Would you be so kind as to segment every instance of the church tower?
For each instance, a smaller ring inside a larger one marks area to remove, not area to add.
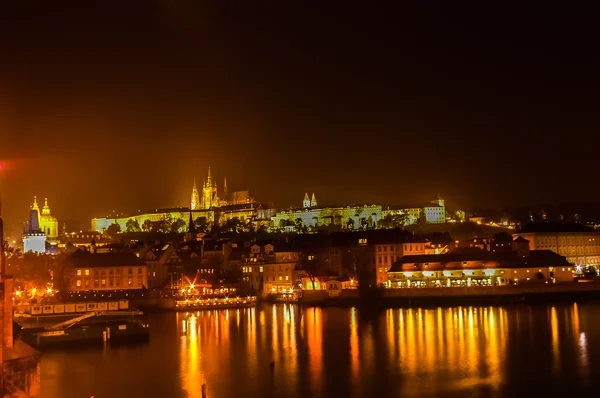
[[[317,203],[316,198],[314,193],[313,192],[310,204],[311,207],[316,207],[317,205]]]
[[[198,210],[200,207],[200,200],[198,191],[196,185],[196,180],[194,179],[192,192],[191,196],[190,209],[193,210]]]
[[[217,193],[217,184],[212,182],[211,170],[209,166],[207,179],[203,187],[202,206],[204,209],[208,209],[212,207],[219,207],[219,201]]]
[[[303,206],[304,208],[308,208],[311,207],[311,202],[309,198],[308,193],[305,193],[305,196],[303,202]]]

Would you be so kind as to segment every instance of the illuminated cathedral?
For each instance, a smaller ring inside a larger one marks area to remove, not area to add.
[[[191,210],[196,210],[209,209],[215,207],[227,206],[229,204],[227,200],[227,181],[225,177],[224,182],[223,199],[219,199],[217,183],[212,181],[211,170],[209,166],[207,179],[203,182],[202,191],[202,195],[199,194],[196,184],[196,180],[194,178],[194,182],[191,196],[190,207]]]
[[[219,192],[217,184],[213,177],[209,166],[207,177],[204,181],[200,191],[194,178],[189,207],[184,207],[168,209],[157,209],[147,212],[128,215],[114,216],[92,219],[91,225],[93,231],[104,232],[111,224],[118,223],[122,231],[127,230],[127,222],[134,219],[141,228],[146,221],[154,222],[169,218],[173,220],[183,219],[185,226],[181,229],[186,230],[190,219],[205,218],[209,224],[221,224],[230,219],[236,217],[242,220],[266,219],[271,217],[272,211],[265,211],[250,195],[248,190],[232,192],[230,197],[228,193],[227,179],[224,178],[223,191]]]

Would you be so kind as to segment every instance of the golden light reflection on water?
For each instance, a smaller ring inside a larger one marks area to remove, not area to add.
[[[456,390],[467,389],[482,384],[497,390],[500,386],[504,371],[502,364],[505,359],[504,348],[500,342],[506,332],[501,324],[505,318],[505,310],[501,308],[490,308],[478,309],[461,307],[444,309],[388,309],[385,319],[387,328],[386,332],[390,355],[397,349],[400,354],[398,360],[401,371],[408,376],[403,382],[403,392],[407,394],[417,394],[429,384],[434,384],[436,389],[447,390]]]
[[[355,380],[358,376],[360,371],[359,350],[358,328],[357,315],[357,310],[354,306],[351,310],[350,335],[350,347],[351,363],[352,375]]]
[[[323,332],[322,313],[322,309],[317,307],[312,307],[306,310],[305,316],[307,333],[306,332],[309,357],[309,366],[312,382],[313,389],[317,391],[320,389],[322,373],[323,359],[323,347],[322,336]]]
[[[182,385],[188,396],[194,398],[201,397],[201,391],[198,387],[205,383],[205,378],[201,363],[201,358],[199,337],[197,319],[195,315],[183,319],[183,325],[182,329],[185,333],[180,337],[181,341],[181,351],[180,370],[183,380]]]
[[[552,338],[552,348],[554,363],[554,370],[558,375],[560,371],[560,349],[559,338],[558,319],[557,314],[556,307],[552,306],[550,310],[550,322]]]
[[[546,362],[546,373],[561,374],[571,368],[584,383],[590,382],[588,335],[578,305],[545,308],[541,311],[527,307],[470,307],[419,309],[389,309],[379,315],[361,317],[357,308],[343,309],[300,308],[292,303],[273,306],[230,311],[216,310],[178,316],[177,324],[181,334],[180,371],[183,388],[190,397],[197,397],[207,375],[223,375],[219,368],[231,366],[231,361],[241,361],[244,365],[243,377],[259,385],[263,382],[269,358],[277,360],[273,371],[278,383],[285,383],[286,390],[295,390],[301,382],[310,391],[321,391],[330,381],[325,378],[330,371],[324,364],[349,360],[349,375],[359,388],[366,388],[370,380],[378,380],[374,365],[384,363],[385,372],[395,380],[400,377],[402,382],[393,381],[403,396],[417,396],[423,393],[443,394],[464,391],[473,391],[483,388],[495,395],[500,394],[507,379],[507,361],[513,361],[530,348],[530,341],[538,342],[536,347],[549,347],[553,360]],[[331,326],[338,330],[346,329],[349,339],[338,345]],[[508,346],[521,347],[508,358]],[[531,330],[526,327],[528,323],[537,327]],[[520,336],[519,329],[529,333]],[[520,319],[524,325],[514,325]],[[343,318],[343,324],[336,323]]]

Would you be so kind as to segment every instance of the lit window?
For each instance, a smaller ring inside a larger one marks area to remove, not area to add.
[[[282,277],[280,275],[279,278],[280,282],[282,279]]]
[[[86,269],[85,271],[85,275],[88,276],[90,275],[89,269]]]
[[[101,282],[102,285],[105,285],[106,284],[106,280],[104,279],[102,279]]]
[[[155,277],[156,275],[155,276],[156,273],[154,271],[152,276]]]
[[[562,271],[565,271],[565,268],[563,266]]]
[[[289,276],[285,276],[285,280],[288,281],[289,280]]]
[[[77,287],[81,287],[81,280],[77,280],[76,283]]]
[[[263,266],[260,266],[259,269],[262,274],[263,271]]]
[[[81,276],[82,273],[81,270],[77,270],[77,276]]]

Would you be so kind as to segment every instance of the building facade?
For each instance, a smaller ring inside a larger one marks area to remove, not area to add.
[[[388,272],[388,279],[385,286],[389,288],[434,287],[460,287],[513,285],[525,283],[550,283],[573,282],[573,266],[562,256],[547,250],[530,251],[526,257],[519,256],[514,252],[491,252],[478,249],[470,249],[464,251],[438,255],[405,256],[396,262]]]
[[[129,290],[148,288],[148,272],[147,265],[131,252],[116,252],[94,253],[82,250],[77,250],[64,260],[62,280],[63,284],[62,289],[69,292]]]
[[[567,261],[578,267],[591,267],[600,268],[600,231],[577,224],[555,224],[543,223],[531,223],[527,225],[519,232],[514,234],[513,237],[521,237],[529,241],[531,250],[549,250],[567,258]]]

